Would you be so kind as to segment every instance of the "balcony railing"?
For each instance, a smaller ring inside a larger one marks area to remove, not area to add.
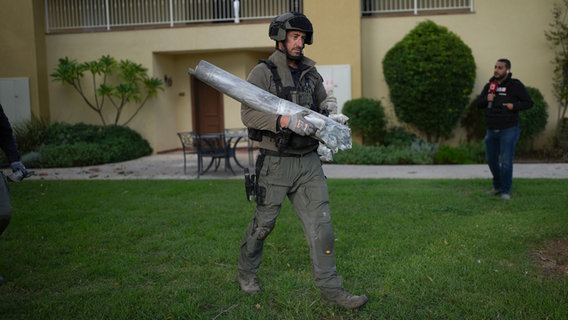
[[[229,22],[238,23],[242,20],[250,20],[269,19],[287,11],[303,12],[303,0],[45,0],[46,28],[48,33],[72,31],[103,30],[149,26],[160,26],[171,27],[196,23]],[[412,14],[417,15],[423,12],[474,12],[473,0],[361,0],[361,15],[397,14]]]
[[[362,15],[389,14],[412,14],[417,15],[423,12],[464,12],[474,12],[473,0],[361,0],[361,5]]]
[[[151,26],[167,26],[171,27],[196,23],[225,22],[233,22],[238,23],[242,20],[268,19],[288,11],[295,11],[302,12],[303,6],[303,0],[147,0],[45,0],[46,22],[46,29],[48,33],[81,30],[107,30],[132,27]]]

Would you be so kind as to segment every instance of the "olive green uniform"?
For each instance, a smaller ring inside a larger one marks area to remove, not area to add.
[[[256,211],[243,237],[238,265],[240,278],[254,278],[261,264],[263,243],[274,227],[283,202],[288,196],[301,221],[304,233],[308,243],[313,266],[313,275],[317,286],[323,290],[343,290],[341,278],[337,275],[334,251],[334,236],[332,227],[327,186],[320,159],[315,151],[318,145],[316,140],[306,137],[299,137],[305,139],[311,139],[312,143],[294,147],[290,145],[279,149],[276,145],[275,135],[279,132],[278,115],[263,113],[243,104],[241,110],[242,121],[250,129],[263,130],[264,134],[260,143],[261,153],[257,162],[257,181],[258,185]],[[314,112],[327,96],[321,77],[315,68],[313,60],[303,57],[299,77],[300,89],[288,66],[285,54],[277,50],[268,59],[277,69],[283,87],[295,87],[309,95],[309,106]],[[247,80],[251,83],[276,95],[283,95],[278,89],[270,66],[265,63],[259,63],[251,72]]]

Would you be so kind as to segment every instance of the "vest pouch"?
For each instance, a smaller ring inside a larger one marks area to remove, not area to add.
[[[295,149],[306,149],[310,147],[314,147],[314,148],[318,145],[318,141],[315,139],[311,137],[307,136],[301,136],[297,134],[292,134],[289,141],[288,148]]]
[[[263,131],[261,130],[256,129],[252,128],[248,128],[248,136],[251,140],[256,141],[262,141]]]

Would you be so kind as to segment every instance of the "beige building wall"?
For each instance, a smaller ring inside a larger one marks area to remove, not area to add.
[[[315,60],[320,65],[328,65],[349,64],[351,67],[351,89],[353,98],[360,97],[362,93],[361,88],[362,67],[361,66],[361,20],[359,0],[304,0],[304,12],[312,22],[314,29],[314,45],[306,47],[305,54]]]
[[[466,14],[394,17],[363,17],[362,22],[362,34],[363,96],[381,100],[390,114],[394,114],[389,98],[388,88],[383,75],[382,60],[387,51],[399,41],[420,22],[429,19],[439,25],[444,26],[459,36],[472,50],[477,68],[477,76],[472,96],[479,94],[483,86],[493,74],[493,66],[498,58],[507,58],[511,60],[513,77],[520,79],[525,85],[538,88],[544,96],[549,106],[549,121],[546,134],[539,139],[541,143],[547,142],[556,124],[558,106],[552,93],[553,52],[544,35],[552,18],[551,11],[556,0],[501,0],[499,1],[475,1],[475,12]],[[454,142],[465,141],[465,134],[458,129]],[[444,89],[451,88],[451,82],[447,87],[431,94],[443,94]],[[425,106],[431,108],[435,113],[435,106]]]
[[[49,114],[48,91],[48,82],[46,84],[45,51],[43,1],[22,0],[24,1],[0,0],[0,78],[29,78],[30,101],[32,114],[48,118]]]

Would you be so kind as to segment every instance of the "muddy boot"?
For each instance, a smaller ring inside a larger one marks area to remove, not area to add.
[[[351,309],[360,307],[365,304],[368,300],[367,295],[353,295],[349,293],[343,289],[335,289],[331,290],[327,289],[321,291],[323,303],[327,305],[332,304],[336,304],[341,307]]]
[[[257,277],[253,275],[251,276],[243,276],[239,274],[238,279],[239,284],[242,291],[249,294],[255,294],[261,292],[261,289],[258,282],[256,278]]]

